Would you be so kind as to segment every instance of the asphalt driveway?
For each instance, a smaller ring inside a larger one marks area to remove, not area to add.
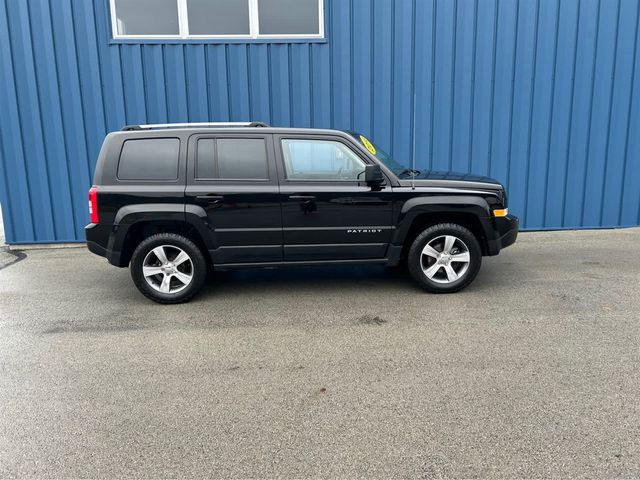
[[[126,269],[115,269],[83,249],[31,250],[21,259],[3,252],[0,273],[0,477],[311,477],[640,477],[640,229],[623,230],[523,234],[517,244],[485,262],[476,282],[464,292],[443,296],[421,293],[406,276],[377,267],[245,271],[214,275],[202,294],[187,305],[162,306],[151,303],[135,290]]]

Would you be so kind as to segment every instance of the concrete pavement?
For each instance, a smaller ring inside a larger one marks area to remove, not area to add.
[[[0,478],[267,477],[413,478],[470,477],[625,477],[640,477],[640,229],[522,234],[518,242],[495,258],[486,258],[477,280],[462,293],[443,296],[424,294],[406,276],[375,267],[245,271],[215,275],[202,294],[187,305],[161,306],[149,302],[136,291],[126,269],[115,269],[83,249],[28,251],[25,258],[0,270]]]

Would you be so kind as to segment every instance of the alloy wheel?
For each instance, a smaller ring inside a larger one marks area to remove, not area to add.
[[[469,268],[470,262],[470,254],[467,245],[458,237],[451,235],[442,235],[431,240],[426,244],[421,253],[420,260],[422,270],[428,279],[437,283],[448,284],[456,281],[462,277],[466,273]]]
[[[187,287],[193,279],[194,273],[194,268],[192,260],[186,252],[178,247],[170,245],[161,245],[148,252],[144,259],[142,268],[144,277],[147,283],[155,290],[161,293],[168,294],[178,293]]]

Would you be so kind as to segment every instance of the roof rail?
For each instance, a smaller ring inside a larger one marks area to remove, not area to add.
[[[200,128],[204,127],[208,128],[223,127],[269,127],[269,125],[263,122],[200,122],[198,123],[183,123],[161,124],[135,125],[127,125],[122,128],[122,131],[146,130],[153,129],[180,128]]]

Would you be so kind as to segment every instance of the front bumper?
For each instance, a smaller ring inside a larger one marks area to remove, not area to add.
[[[492,219],[494,230],[496,233],[496,237],[488,242],[488,255],[497,255],[501,249],[505,248],[511,245],[516,241],[519,229],[519,221],[517,217],[513,215],[508,215],[504,217],[497,217]]]
[[[505,248],[511,245],[516,241],[519,230],[519,219],[512,215],[507,215],[507,216],[497,220],[503,220],[498,224],[499,239],[501,248]]]

